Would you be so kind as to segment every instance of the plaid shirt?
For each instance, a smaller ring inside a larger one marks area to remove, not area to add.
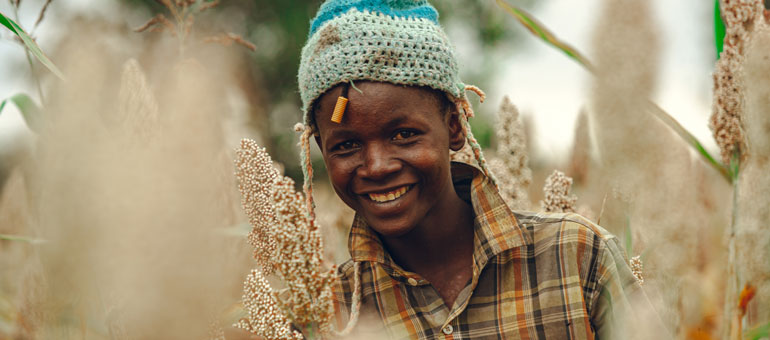
[[[406,339],[565,339],[628,338],[611,332],[619,314],[632,311],[629,298],[642,292],[631,272],[617,238],[578,214],[541,214],[512,212],[504,202],[494,185],[478,170],[469,166],[453,163],[453,177],[458,194],[471,202],[475,213],[473,266],[472,279],[460,293],[453,306],[448,307],[430,283],[418,274],[404,270],[389,256],[378,237],[359,216],[355,217],[349,238],[350,259],[338,268],[343,279],[335,291],[335,306],[340,326],[344,326],[349,316],[354,282],[354,261],[361,262],[362,303],[359,321],[351,338],[372,340],[385,338]]]

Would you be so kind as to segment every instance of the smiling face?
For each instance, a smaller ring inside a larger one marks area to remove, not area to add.
[[[351,89],[349,93],[349,101],[341,123],[335,123],[330,120],[336,101],[341,92],[341,85],[333,88],[320,97],[314,111],[319,134],[316,139],[322,152],[333,187],[340,198],[366,220],[375,231],[384,237],[399,237],[444,215],[451,214],[449,201],[457,198],[451,179],[449,149],[458,150],[464,145],[465,138],[458,114],[451,105],[446,105],[442,94],[428,88],[399,86],[387,83],[371,82],[356,82],[363,94]]]

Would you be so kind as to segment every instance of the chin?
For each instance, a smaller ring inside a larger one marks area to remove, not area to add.
[[[389,238],[396,238],[401,237],[410,233],[415,227],[415,223],[409,223],[405,221],[400,221],[384,220],[365,218],[369,227],[382,237]]]

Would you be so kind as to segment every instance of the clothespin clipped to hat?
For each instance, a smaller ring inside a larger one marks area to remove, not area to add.
[[[338,98],[330,121],[337,123],[341,123],[342,118],[344,114],[348,102],[348,98],[349,84],[342,85],[343,86],[341,95]]]

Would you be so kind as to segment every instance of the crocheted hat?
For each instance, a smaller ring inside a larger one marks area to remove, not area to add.
[[[327,0],[320,8],[316,16],[312,21],[308,40],[302,51],[298,80],[306,124],[314,125],[309,114],[314,101],[329,89],[341,83],[359,80],[377,81],[416,86],[426,86],[448,93],[453,100],[463,98],[465,85],[460,81],[454,49],[438,22],[438,12],[425,0]]]

